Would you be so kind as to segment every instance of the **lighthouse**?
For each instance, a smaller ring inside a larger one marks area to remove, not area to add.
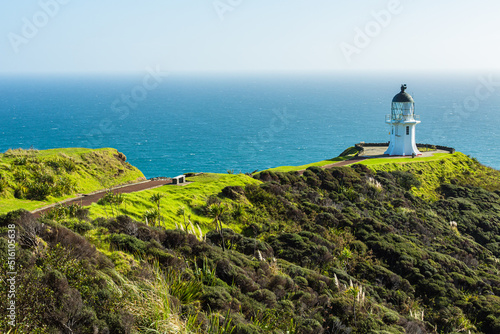
[[[415,140],[415,126],[420,123],[420,119],[419,115],[415,115],[415,104],[413,99],[409,94],[405,92],[407,88],[406,84],[403,84],[399,93],[395,95],[392,101],[391,114],[386,115],[385,122],[390,125],[390,140],[388,149],[386,150],[384,154],[395,156],[418,155],[422,154],[417,148]]]

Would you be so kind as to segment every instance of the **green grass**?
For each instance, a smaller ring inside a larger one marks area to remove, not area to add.
[[[314,166],[322,167],[328,165],[338,162],[344,161],[354,157],[358,155],[360,149],[353,146],[348,148],[341,153],[338,157],[330,159],[298,166],[282,166],[274,168],[268,169],[265,171],[280,172],[286,172],[306,170],[308,168]]]
[[[32,210],[73,197],[79,193],[88,193],[144,179],[144,175],[136,168],[124,161],[126,157],[115,149],[109,148],[96,149],[74,148],[61,148],[41,151],[17,149],[8,151],[0,155],[0,214],[21,208]],[[42,200],[28,200],[24,198],[16,198],[16,190],[24,186],[27,181],[38,184],[37,174],[42,174],[56,180],[65,179],[74,186],[61,194],[57,195],[50,193]],[[73,166],[71,170],[66,169],[65,164],[69,164]]]
[[[155,205],[150,200],[151,196],[156,193],[165,195],[161,200],[161,214],[164,218],[162,225],[168,228],[175,228],[175,223],[180,224],[183,222],[183,218],[177,215],[178,208],[184,207],[187,216],[191,215],[191,220],[195,225],[199,224],[203,231],[215,228],[211,224],[213,219],[204,215],[202,210],[208,197],[212,195],[217,195],[221,190],[227,186],[244,186],[248,184],[258,184],[261,182],[243,174],[214,174],[208,173],[186,179],[192,183],[184,186],[168,185],[153,189],[128,194],[124,194],[124,202],[115,210],[114,214],[117,215],[125,214],[139,221],[144,221],[144,213],[148,210],[154,209]],[[109,216],[112,214],[110,206],[104,206],[94,203],[89,207],[92,218]],[[224,200],[226,206],[231,206],[232,200]],[[230,226],[238,231],[240,227],[234,226]]]
[[[0,199],[0,214],[7,213],[14,210],[23,209],[30,211],[34,210],[47,205],[52,204],[47,201],[43,202],[39,201],[35,201],[16,199],[8,198],[10,199]]]
[[[453,154],[439,153],[431,157],[420,158],[370,159],[358,163],[363,164],[374,171],[384,171],[389,172],[398,170],[409,172],[417,176],[422,183],[422,187],[412,189],[414,194],[423,198],[434,201],[440,199],[438,188],[442,183],[450,183],[452,182],[467,185],[482,187],[491,191],[500,190],[500,171],[495,170],[482,165],[475,159],[467,156],[459,152]]]
[[[314,166],[318,166],[320,167],[339,162],[347,160],[351,158],[351,156],[347,156],[345,157],[339,157],[331,159],[308,164],[299,166],[284,166],[268,169],[267,170],[267,171],[278,172],[284,172],[299,171],[304,170],[310,167]]]
[[[420,157],[412,158],[411,156],[407,157],[399,158],[376,158],[364,160],[356,163],[362,164],[367,166],[394,163],[404,163],[402,164],[411,163],[429,161],[434,161],[444,159],[452,156],[448,153],[437,153],[432,156],[428,157]]]

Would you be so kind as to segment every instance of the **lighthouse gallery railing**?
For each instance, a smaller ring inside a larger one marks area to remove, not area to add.
[[[395,115],[387,114],[385,116],[385,120],[386,122],[397,121],[420,121],[420,115],[407,115],[399,114]]]

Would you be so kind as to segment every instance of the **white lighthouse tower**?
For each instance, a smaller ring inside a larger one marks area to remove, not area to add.
[[[414,100],[409,94],[405,92],[407,86],[405,84],[401,86],[401,92],[394,96],[392,103],[391,114],[386,115],[386,123],[391,126],[390,139],[389,146],[385,153],[392,156],[419,155],[421,154],[417,148],[415,140],[415,126],[420,123],[420,119],[419,115],[415,115]]]

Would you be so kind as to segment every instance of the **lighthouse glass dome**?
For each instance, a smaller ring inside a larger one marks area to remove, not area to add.
[[[415,104],[413,98],[409,94],[405,92],[406,88],[406,85],[401,85],[401,92],[394,96],[392,102],[391,115],[387,115],[387,120],[396,121],[409,121],[414,120]]]

